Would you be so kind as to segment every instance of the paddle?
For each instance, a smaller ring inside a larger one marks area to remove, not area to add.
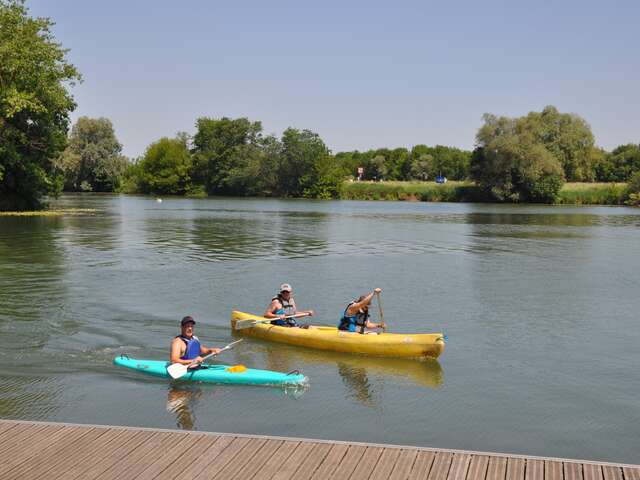
[[[211,353],[202,358],[202,362],[193,362],[189,365],[185,365],[180,363],[175,363],[167,367],[167,371],[173,379],[178,379],[185,375],[188,372],[189,368],[199,364],[203,362],[208,358],[219,354],[226,350],[230,349],[236,344],[242,341],[244,339],[240,339],[229,344],[222,348],[219,352],[215,353]]]
[[[386,325],[384,321],[383,313],[383,309],[381,299],[380,292],[375,292],[377,297],[377,302],[379,307],[379,311],[381,322],[383,326],[382,328],[385,333],[386,331]]]
[[[257,324],[264,323],[270,323],[271,321],[278,320],[278,317],[273,319],[255,320],[251,319],[239,320],[235,322],[235,330],[245,329],[253,327]],[[299,313],[294,315],[286,316],[285,319],[294,318],[299,318],[311,315],[308,313]]]

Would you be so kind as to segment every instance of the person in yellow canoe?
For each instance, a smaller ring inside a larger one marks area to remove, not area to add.
[[[314,310],[307,310],[298,312],[292,292],[292,288],[290,284],[284,283],[280,287],[280,291],[277,296],[273,297],[269,305],[263,315],[265,318],[274,319],[270,324],[287,327],[301,327],[294,318],[286,318],[295,315],[305,314],[309,316],[314,316]]]
[[[203,360],[202,355],[213,353],[216,354],[221,350],[217,348],[208,348],[202,345],[197,336],[194,335],[195,321],[192,316],[185,316],[181,321],[181,334],[174,338],[171,345],[170,361],[172,364],[179,363],[185,365],[189,365],[195,362],[199,363]]]
[[[375,294],[379,294],[382,290],[376,287],[373,291],[366,295],[362,295],[356,300],[350,302],[345,309],[339,324],[338,329],[343,331],[352,332],[365,333],[365,329],[374,329],[378,328],[385,329],[386,325],[382,322],[376,323],[370,321],[369,306]]]

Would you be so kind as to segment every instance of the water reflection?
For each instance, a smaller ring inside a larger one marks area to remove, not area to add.
[[[260,218],[229,217],[225,215],[192,219],[160,218],[148,219],[144,225],[146,236],[145,243],[158,252],[173,259],[181,258],[187,261],[220,261],[268,257],[275,255],[290,258],[299,258],[323,254],[327,249],[328,241],[319,234],[317,219],[327,215],[304,216],[304,220],[293,218],[282,219],[275,215],[268,219]]]
[[[176,418],[176,425],[180,428],[186,430],[194,430],[196,425],[195,407],[198,401],[202,397],[203,393],[201,386],[193,385],[171,385],[168,390],[166,408],[168,412],[175,414]]]
[[[376,407],[385,382],[407,381],[418,386],[433,389],[440,388],[444,383],[444,372],[439,362],[433,359],[417,360],[390,358],[372,357],[361,355],[300,348],[284,345],[280,345],[276,348],[272,346],[265,349],[265,362],[270,369],[285,370],[299,369],[303,371],[315,367],[335,367],[338,374],[348,389],[348,395],[366,407]],[[313,386],[313,377],[310,382]]]

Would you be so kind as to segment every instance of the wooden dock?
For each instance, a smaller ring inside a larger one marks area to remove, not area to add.
[[[222,479],[226,480],[345,479],[516,480],[640,480],[640,465],[627,465],[558,459],[412,447],[288,438],[120,427],[0,420],[0,479],[66,479],[140,479]]]

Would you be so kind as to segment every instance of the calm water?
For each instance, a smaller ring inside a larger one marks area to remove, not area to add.
[[[151,198],[118,196],[66,196],[56,203],[61,207],[97,208],[96,214],[55,218],[0,218],[0,417],[9,418],[193,429],[364,441],[640,463],[640,209],[539,207],[411,203],[340,202],[222,199],[166,199],[160,204]],[[309,389],[298,391],[253,387],[181,386],[112,367],[112,358],[122,352],[141,358],[165,358],[180,318],[188,313],[198,319],[197,333],[205,343],[221,346],[233,340],[227,321],[232,308],[261,313],[281,282],[292,283],[299,307],[316,309],[320,323],[335,323],[348,300],[376,286],[382,287],[385,316],[392,332],[444,331],[450,340],[439,362],[384,360],[328,353],[247,340],[219,360],[284,371],[300,368],[310,379]]]

